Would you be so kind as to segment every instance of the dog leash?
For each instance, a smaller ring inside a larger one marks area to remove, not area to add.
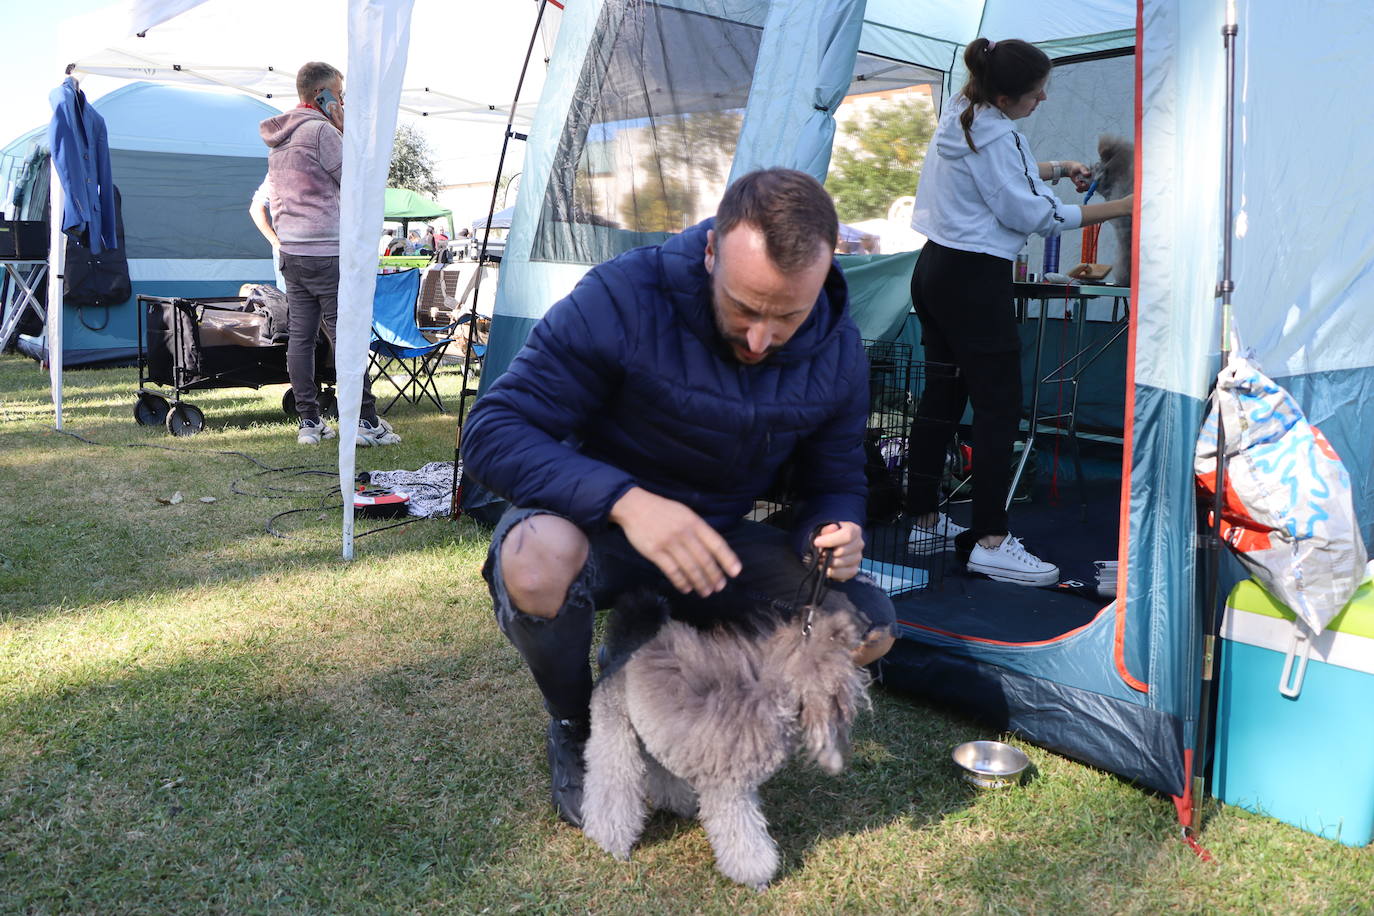
[[[815,610],[819,605],[827,589],[828,574],[832,560],[833,548],[825,548],[820,550],[809,573],[815,575],[815,580],[812,586],[810,600],[806,606],[802,629],[803,637],[808,639],[811,634],[813,617]]]

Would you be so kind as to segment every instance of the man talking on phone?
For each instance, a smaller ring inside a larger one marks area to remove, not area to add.
[[[333,350],[336,326],[339,259],[340,184],[343,159],[344,96],[342,72],[325,62],[308,62],[299,69],[296,80],[299,103],[294,109],[260,123],[260,134],[270,150],[265,188],[269,199],[273,232],[279,240],[280,264],[285,281],[289,312],[288,371],[299,417],[298,443],[315,445],[336,435],[321,416],[314,355],[319,334],[323,330]],[[397,444],[401,439],[379,415],[365,374],[360,415],[356,436],[358,447]]]

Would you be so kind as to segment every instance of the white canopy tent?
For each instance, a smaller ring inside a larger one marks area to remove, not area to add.
[[[385,186],[397,118],[425,119],[427,133],[442,134],[435,120],[460,124],[463,146],[488,150],[479,178],[493,177],[507,124],[522,133],[532,117],[561,4],[531,0],[503,5],[500,15],[469,15],[472,10],[441,0],[312,0],[311,4],[251,0],[124,0],[62,24],[53,84],[68,67],[91,98],[132,80],[177,82],[242,91],[287,108],[297,103],[293,76],[303,62],[319,59],[340,65],[345,73],[347,124],[341,209],[339,313],[336,360],[341,427],[348,430],[357,424],[363,373],[366,368],[375,273],[376,227],[381,224]],[[343,557],[352,558],[355,448],[352,436],[339,438],[339,481],[344,500]],[[62,309],[50,309],[48,332],[53,395],[57,428],[62,428]],[[54,227],[48,301],[60,303],[63,248]],[[512,116],[511,103],[538,22],[543,40],[535,43],[521,96],[529,100]],[[53,173],[53,227],[60,226],[63,201],[59,181]],[[411,29],[412,22],[434,26]]]
[[[515,206],[509,206],[492,214],[490,218],[490,228],[510,230],[515,211]],[[480,232],[488,226],[488,218],[485,214],[472,221],[470,225],[472,230]]]

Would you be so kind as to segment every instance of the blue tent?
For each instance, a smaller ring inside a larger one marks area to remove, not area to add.
[[[665,212],[686,224],[705,214],[682,188],[683,162],[645,170],[646,124],[680,131],[694,152],[709,148],[692,130],[735,122],[728,165],[731,175],[772,164],[801,168],[825,178],[839,100],[875,84],[933,84],[936,105],[962,84],[961,48],[975,36],[1034,40],[1061,64],[1125,54],[1134,103],[1126,118],[1136,140],[1137,223],[1130,319],[1119,397],[1124,417],[1115,533],[1102,549],[1121,563],[1117,600],[1100,602],[1079,624],[1038,636],[979,632],[976,622],[935,623],[917,602],[899,606],[905,629],[887,669],[889,679],[977,710],[1030,740],[1181,798],[1186,796],[1199,704],[1200,618],[1193,449],[1216,366],[1225,79],[1222,27],[1226,4],[1217,0],[985,0],[838,0],[755,2],[590,0],[567,7],[533,129],[498,290],[484,384],[508,364],[534,322],[596,261],[673,231]],[[1273,4],[1239,0],[1239,72],[1245,75],[1237,131],[1236,331],[1270,373],[1293,392],[1348,464],[1367,541],[1374,521],[1374,459],[1367,430],[1374,428],[1374,275],[1368,250],[1374,186],[1360,177],[1373,126],[1348,114],[1363,108],[1359,94],[1374,78],[1374,62],[1365,51],[1371,12],[1356,1]],[[606,183],[632,172],[647,176],[636,199]],[[701,186],[718,191],[724,176],[702,173]],[[651,197],[655,206],[626,216],[630,203]]]
[[[125,238],[133,295],[219,296],[236,295],[241,283],[274,281],[271,250],[248,216],[249,201],[266,173],[267,150],[258,133],[258,122],[280,112],[267,104],[243,95],[140,82],[127,85],[92,102],[108,126],[113,177],[121,193]],[[64,365],[71,366],[130,362],[136,354],[136,318],[133,300],[107,308],[64,308]],[[24,161],[46,138],[41,129],[18,139],[4,150],[7,157]],[[39,359],[44,355],[46,342],[41,338],[20,337],[19,349]],[[45,188],[47,169],[42,168],[30,172]]]

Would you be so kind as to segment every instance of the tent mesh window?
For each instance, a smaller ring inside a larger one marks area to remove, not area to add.
[[[712,215],[727,184],[762,36],[760,28],[725,18],[640,0],[614,0],[605,4],[556,152],[531,253],[533,260],[595,264],[635,247],[656,243]]]
[[[942,541],[911,537],[911,520],[903,512],[907,473],[907,442],[918,399],[930,372],[954,372],[953,367],[913,359],[911,344],[894,341],[864,341],[870,367],[870,410],[865,439],[865,469],[869,489],[863,570],[893,597],[937,586],[942,582],[945,553]],[[790,524],[794,499],[785,468],[772,491],[756,503],[751,518],[786,527]],[[947,488],[948,480],[941,480],[941,488]]]

